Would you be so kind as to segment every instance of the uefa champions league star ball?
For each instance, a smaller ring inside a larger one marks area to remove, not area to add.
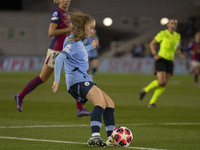
[[[123,147],[128,147],[132,142],[133,136],[131,130],[126,127],[118,127],[114,129],[111,135],[111,139],[112,143],[114,146]]]

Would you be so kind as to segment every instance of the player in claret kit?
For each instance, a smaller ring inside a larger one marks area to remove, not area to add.
[[[88,101],[94,105],[94,108],[92,112],[90,126],[91,124],[92,136],[87,143],[91,146],[96,145],[100,147],[103,147],[107,145],[100,137],[100,130],[102,123],[102,116],[103,118],[106,129],[107,135],[109,140],[113,130],[115,129],[114,112],[114,103],[110,97],[103,91],[93,83],[92,79],[87,72],[89,67],[88,60],[88,56],[86,48],[83,43],[84,38],[88,38],[93,34],[95,26],[95,21],[92,16],[79,11],[75,11],[70,13],[70,17],[72,21],[73,26],[72,33],[69,37],[67,37],[64,43],[64,47],[61,53],[57,56],[55,66],[54,75],[55,75],[53,84],[52,89],[54,93],[58,90],[60,79],[60,75],[63,64],[64,63],[65,76],[66,80],[67,89],[71,96],[78,100],[83,104],[84,104]]]
[[[194,40],[193,41],[189,43],[189,47],[188,48],[191,58],[191,64],[192,70],[194,74],[194,81],[195,85],[198,85],[198,77],[200,74],[200,32],[196,32],[194,38]]]
[[[157,79],[152,81],[152,82],[142,89],[141,93],[140,94],[140,100],[144,99],[145,94],[149,92],[150,90],[155,89],[154,93],[150,101],[148,106],[149,108],[154,107],[156,107],[156,102],[158,98],[165,90],[166,85],[170,78],[173,74],[173,70],[174,66],[173,62],[175,53],[182,59],[184,59],[185,57],[186,56],[182,54],[180,50],[180,45],[181,35],[175,31],[177,27],[177,23],[178,23],[176,19],[169,19],[169,21],[167,24],[168,29],[167,29],[160,31],[150,43],[150,48],[155,60],[155,74],[157,78]],[[160,43],[160,48],[158,52],[157,54],[156,51],[155,47],[156,43]]]
[[[45,61],[41,72],[40,75],[31,80],[21,92],[14,95],[14,97],[16,104],[17,109],[18,109],[21,113],[23,109],[22,105],[24,97],[38,86],[43,83],[47,81],[53,72],[54,70],[55,59],[58,54],[62,51],[64,39],[68,36],[70,35],[72,27],[70,18],[69,17],[68,13],[68,9],[71,0],[54,0],[54,2],[59,5],[58,6],[53,12],[50,23],[49,28],[49,36],[53,37],[53,38],[47,51],[46,59]],[[90,112],[83,108],[82,104],[80,102],[76,101],[77,107],[77,115],[78,117],[91,115],[91,112]]]

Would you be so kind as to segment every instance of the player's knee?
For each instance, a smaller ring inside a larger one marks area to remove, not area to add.
[[[98,104],[98,105],[104,109],[106,108],[106,103],[102,103]]]
[[[161,81],[157,83],[159,84],[157,85],[164,87],[166,86],[167,82],[165,81]]]
[[[44,82],[46,82],[48,79],[48,77],[44,76],[40,76],[40,79]]]
[[[113,108],[115,108],[115,104],[112,100],[112,102],[113,106],[112,104]]]
[[[113,101],[110,101],[110,102],[107,107],[114,108],[115,108],[115,105]]]

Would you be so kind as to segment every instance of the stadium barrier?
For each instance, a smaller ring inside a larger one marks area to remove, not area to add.
[[[8,57],[4,58],[0,57],[0,69],[1,73],[2,71],[7,72],[14,71],[18,72],[16,71],[37,71],[41,70],[45,59],[45,57],[38,57],[33,56],[29,57]]]
[[[154,60],[151,58],[146,57],[144,58],[102,58],[100,59],[100,63],[98,71],[100,73],[153,73],[154,71]],[[17,56],[15,57],[9,57],[3,58],[5,57],[0,57],[0,71],[2,72],[23,71],[40,71],[42,68],[45,58],[46,57],[39,57],[33,56],[21,57]],[[174,62],[174,73],[179,74],[188,74],[188,61],[186,60],[175,59]]]
[[[123,58],[104,58],[100,60],[100,65],[98,71],[104,73],[154,73],[154,61],[153,59],[148,57],[138,58],[125,58],[121,57]],[[187,58],[186,60],[175,59],[174,62],[174,73],[177,74],[188,74],[189,67]]]

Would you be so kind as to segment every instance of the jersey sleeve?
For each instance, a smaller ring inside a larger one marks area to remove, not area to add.
[[[49,22],[55,23],[59,23],[61,18],[61,16],[60,12],[56,9],[53,11],[53,13],[51,17],[51,21]]]
[[[70,43],[65,43],[63,44],[64,46],[62,51],[60,52],[62,53],[69,59],[71,56],[72,55],[76,52],[72,51],[71,52],[72,46],[73,45],[69,42]]]
[[[89,51],[94,49],[93,45],[92,44],[92,43],[94,39],[92,38],[89,38],[85,39],[83,43],[84,43],[84,46],[87,52],[89,52]]]
[[[85,47],[86,51],[89,52],[90,50],[94,49],[92,45],[88,45],[86,46]]]
[[[62,53],[60,53],[56,58],[54,70],[54,81],[60,81],[60,77],[61,71],[63,64],[65,58],[66,60],[66,56]]]
[[[63,43],[63,50],[66,45],[67,45],[67,41],[69,40],[69,37],[66,37]]]
[[[164,33],[163,31],[160,31],[154,38],[156,41],[160,43],[162,41]]]
[[[182,35],[178,34],[178,46],[180,46],[181,42],[181,36]]]

